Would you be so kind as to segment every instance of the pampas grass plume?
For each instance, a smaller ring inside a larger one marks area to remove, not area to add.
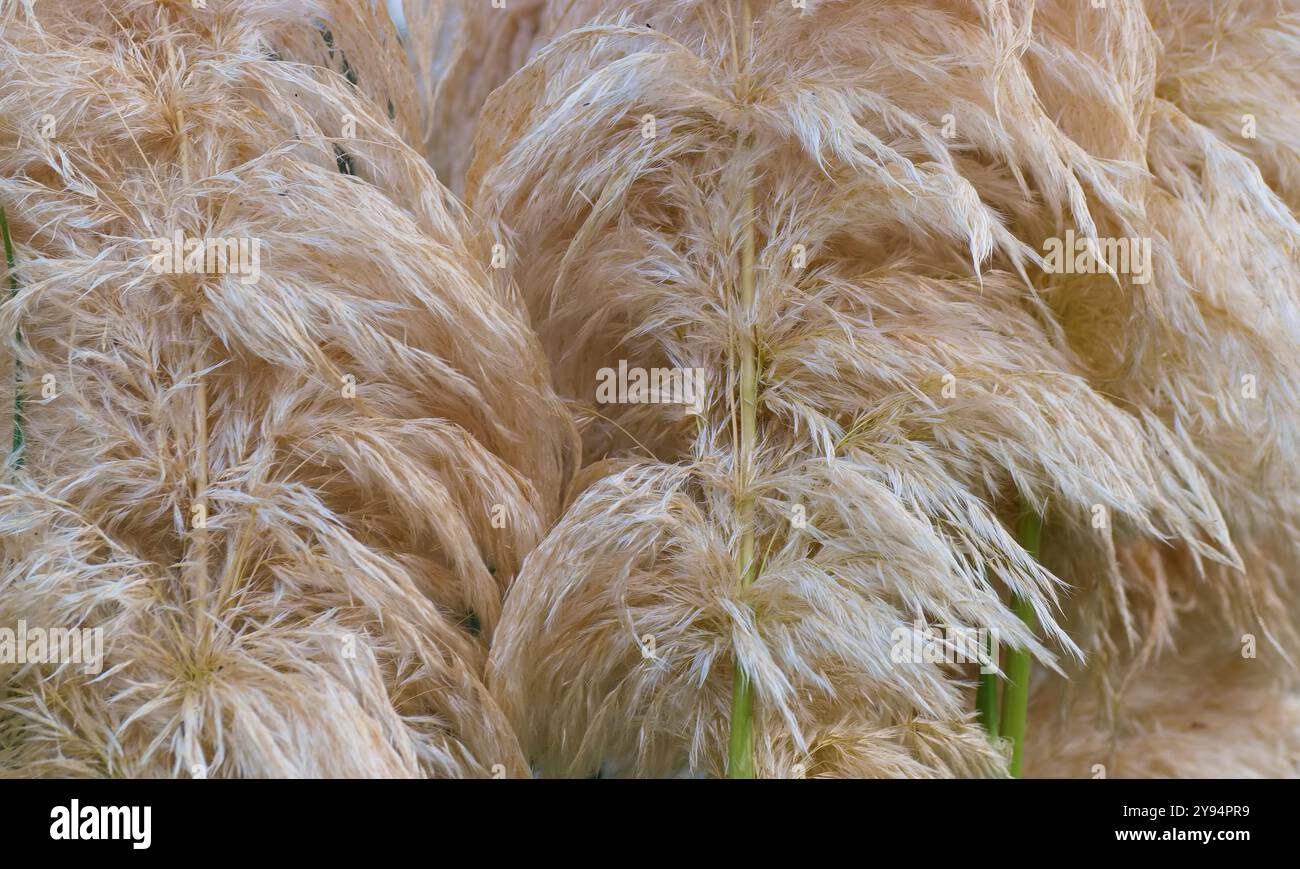
[[[1300,9],[1294,1],[1112,0],[1100,9],[1072,0],[616,0],[208,1],[0,2],[0,207],[13,243],[0,315],[8,460],[0,487],[0,623],[103,630],[103,667],[0,661],[0,776],[523,776],[1000,777],[1010,775],[1296,775],[1300,642],[1300,392]],[[611,372],[699,372],[694,401],[622,401],[599,390]],[[996,636],[1003,653],[981,680],[978,663],[912,657],[937,627]],[[159,266],[158,248],[175,239],[232,242],[242,268]],[[1065,268],[1052,247],[1078,238],[1093,252],[1131,251],[1125,267]]]
[[[404,138],[417,133],[397,84],[410,75],[388,18],[350,3],[211,4],[213,9],[109,0],[100,5],[4,4],[0,32],[0,195],[10,215],[24,282],[0,310],[0,322],[27,395],[40,395],[43,375],[53,376],[57,394],[28,403],[24,468],[0,486],[0,622],[103,629],[104,669],[95,676],[73,665],[0,664],[0,768],[8,775],[466,776],[528,772],[514,734],[480,677],[506,583],[547,526],[573,459],[572,426],[548,385],[539,345],[487,276],[488,244]],[[261,275],[156,273],[148,241],[183,236],[259,241]],[[57,121],[50,136],[39,129],[43,113]]]

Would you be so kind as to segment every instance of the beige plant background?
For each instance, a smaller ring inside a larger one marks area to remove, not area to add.
[[[404,0],[387,4],[308,0],[281,3],[1,0],[0,192],[16,245],[20,290],[0,305],[7,408],[22,389],[25,448],[0,485],[0,623],[103,626],[106,673],[95,680],[74,665],[0,665],[0,775],[275,776],[723,776],[737,661],[755,685],[757,773],[766,776],[1003,776],[1008,754],[974,720],[974,666],[891,661],[892,638],[918,621],[991,630],[1036,656],[1025,774],[1044,776],[1292,776],[1300,772],[1297,601],[1300,128],[1300,3],[1223,0],[893,0],[734,0]],[[151,273],[149,238],[186,236],[260,238],[263,276]],[[618,363],[705,371],[703,408],[596,402],[597,373]],[[1050,273],[1044,243],[1066,235],[1148,240],[1152,275]],[[750,339],[758,362],[757,426],[751,447],[739,434],[740,356]],[[1015,540],[1015,518],[1026,507],[1048,517],[1040,561]],[[750,534],[762,559],[753,585],[738,583],[735,554]],[[1031,602],[1039,628],[1031,633],[1009,608],[1012,592]],[[746,238],[754,241],[752,305],[741,301]]]

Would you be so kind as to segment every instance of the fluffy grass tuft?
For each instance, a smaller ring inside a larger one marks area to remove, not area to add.
[[[108,0],[101,4],[5,4],[0,12],[0,199],[13,204],[13,236],[24,269],[22,291],[0,306],[0,328],[11,337],[22,322],[26,380],[52,375],[57,393],[27,404],[25,474],[0,487],[0,624],[103,629],[106,656],[97,676],[76,664],[0,664],[0,773],[11,775],[186,776],[483,776],[529,772],[511,728],[481,680],[504,589],[556,510],[573,457],[572,423],[549,388],[540,347],[504,291],[487,276],[491,246],[406,140],[416,136],[409,75],[389,19],[365,4],[325,2],[247,4],[238,11]],[[255,238],[260,244],[260,274],[157,272],[150,239]],[[348,153],[352,175],[339,172],[338,150]],[[39,129],[43,112],[56,121],[50,135]]]

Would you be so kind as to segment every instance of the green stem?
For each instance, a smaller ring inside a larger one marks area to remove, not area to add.
[[[20,364],[15,354],[14,361],[14,402],[12,455],[18,456],[16,463],[20,468],[23,460],[19,452],[24,442],[23,412],[23,397],[20,384],[21,380]],[[10,291],[9,297],[11,301],[18,293],[19,283],[16,270],[14,250],[4,207],[0,206],[0,236],[2,236]],[[21,344],[22,336],[21,329],[17,328],[15,335],[16,343]]]
[[[1012,744],[1011,776],[1017,778],[1021,777],[1032,656],[1027,648],[1009,649],[1005,669],[1007,681],[1003,694],[1002,724],[1003,734]],[[1039,558],[1043,520],[1041,515],[1031,511],[1021,515],[1016,532],[1023,548],[1035,559]],[[1029,628],[1031,632],[1036,630],[1036,617],[1028,601],[1013,595],[1012,609]]]
[[[738,508],[741,536],[736,565],[741,588],[749,588],[756,576],[753,502],[747,491],[756,432],[757,402],[757,366],[753,335],[747,333],[741,339],[739,472],[741,476],[742,493],[739,499]],[[728,773],[729,778],[753,778],[753,707],[752,684],[737,659],[734,669]],[[753,193],[748,191],[745,198],[751,220],[746,226],[742,249],[741,300],[743,309],[748,312],[752,306],[754,291],[754,259],[755,243],[752,219]]]
[[[756,576],[755,549],[754,506],[749,491],[752,459],[756,435],[757,403],[757,364],[755,343],[751,328],[747,327],[740,340],[740,428],[737,449],[737,469],[740,493],[737,506],[741,535],[736,561],[738,580],[742,590],[751,586]],[[727,775],[730,779],[754,779],[753,685],[737,657],[734,664]],[[754,194],[751,186],[743,197],[745,222],[741,256],[740,306],[747,322],[752,310],[755,291],[754,265],[755,259]],[[742,57],[747,60],[752,19],[748,0],[742,0]]]
[[[753,706],[752,685],[738,662],[734,669],[730,730],[729,754],[727,772],[728,778],[737,779],[751,779],[755,777],[753,757],[753,721],[752,714]]]
[[[999,686],[1000,678],[997,672],[986,673],[981,671],[977,695],[977,708],[980,721],[992,740],[996,741],[999,737],[1000,719]],[[997,648],[991,637],[985,642],[984,651],[991,665],[997,666]]]

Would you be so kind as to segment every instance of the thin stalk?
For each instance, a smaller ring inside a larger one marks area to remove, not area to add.
[[[745,333],[741,340],[739,469],[742,476],[742,492],[738,505],[739,519],[742,531],[736,562],[741,588],[748,588],[753,582],[756,574],[753,502],[747,491],[756,432],[757,398],[757,375],[756,354],[752,334]],[[753,778],[753,707],[752,684],[738,662],[734,668],[728,776],[732,778]],[[754,257],[755,249],[754,228],[751,220],[745,229],[742,247],[741,280],[741,302],[744,310],[749,311],[752,306],[754,291]],[[745,196],[746,209],[752,217],[754,196],[751,190]]]
[[[1007,680],[1003,693],[1002,724],[1003,734],[1012,744],[1011,775],[1017,779],[1021,776],[1031,665],[1031,657],[1028,649],[1010,649],[1007,656],[1006,675]],[[1035,559],[1039,558],[1043,519],[1040,514],[1031,511],[1023,513],[1018,521],[1017,535],[1021,546]],[[1028,601],[1013,595],[1012,609],[1032,631],[1037,631],[1036,617]]]
[[[737,505],[741,536],[736,559],[737,575],[742,589],[751,586],[756,575],[755,550],[754,506],[749,490],[752,460],[756,435],[757,401],[757,363],[754,336],[750,326],[742,334],[740,344],[740,430],[737,451],[740,494]],[[753,685],[737,659],[734,666],[728,768],[728,778],[754,778]],[[754,268],[755,257],[754,194],[751,185],[744,195],[744,225],[741,256],[740,305],[747,319],[752,310],[755,289]],[[752,19],[748,0],[742,0],[742,60],[748,61]]]
[[[21,386],[21,377],[20,362],[15,354],[14,361],[14,401],[12,454],[17,456],[16,466],[21,468],[23,460],[20,450],[24,442],[24,404]],[[17,295],[19,288],[19,282],[16,270],[14,249],[4,208],[0,205],[0,234],[3,238],[3,243],[11,301]],[[21,345],[22,337],[20,326],[15,333],[15,342]]]
[[[994,742],[998,739],[1000,729],[999,676],[997,672],[985,673],[981,671],[977,695],[977,709],[980,722]],[[998,653],[994,640],[990,637],[985,641],[984,652],[990,664],[995,666],[999,663],[996,657]]]
[[[187,541],[187,552],[192,568],[196,586],[193,602],[196,620],[199,624],[200,647],[207,649],[210,622],[200,616],[205,612],[210,587],[209,550],[209,534],[206,526],[208,505],[206,498],[208,487],[208,395],[205,375],[198,380],[195,391],[194,441],[195,458],[191,508],[198,504],[203,511],[204,523],[191,527]],[[184,111],[177,110],[176,125],[183,182],[188,190],[193,178],[190,156],[190,145],[186,131]],[[201,310],[203,292],[199,288],[193,324],[196,333],[204,329]],[[169,65],[176,67],[177,60],[174,49],[168,44]],[[201,360],[206,361],[206,353],[201,351]]]

